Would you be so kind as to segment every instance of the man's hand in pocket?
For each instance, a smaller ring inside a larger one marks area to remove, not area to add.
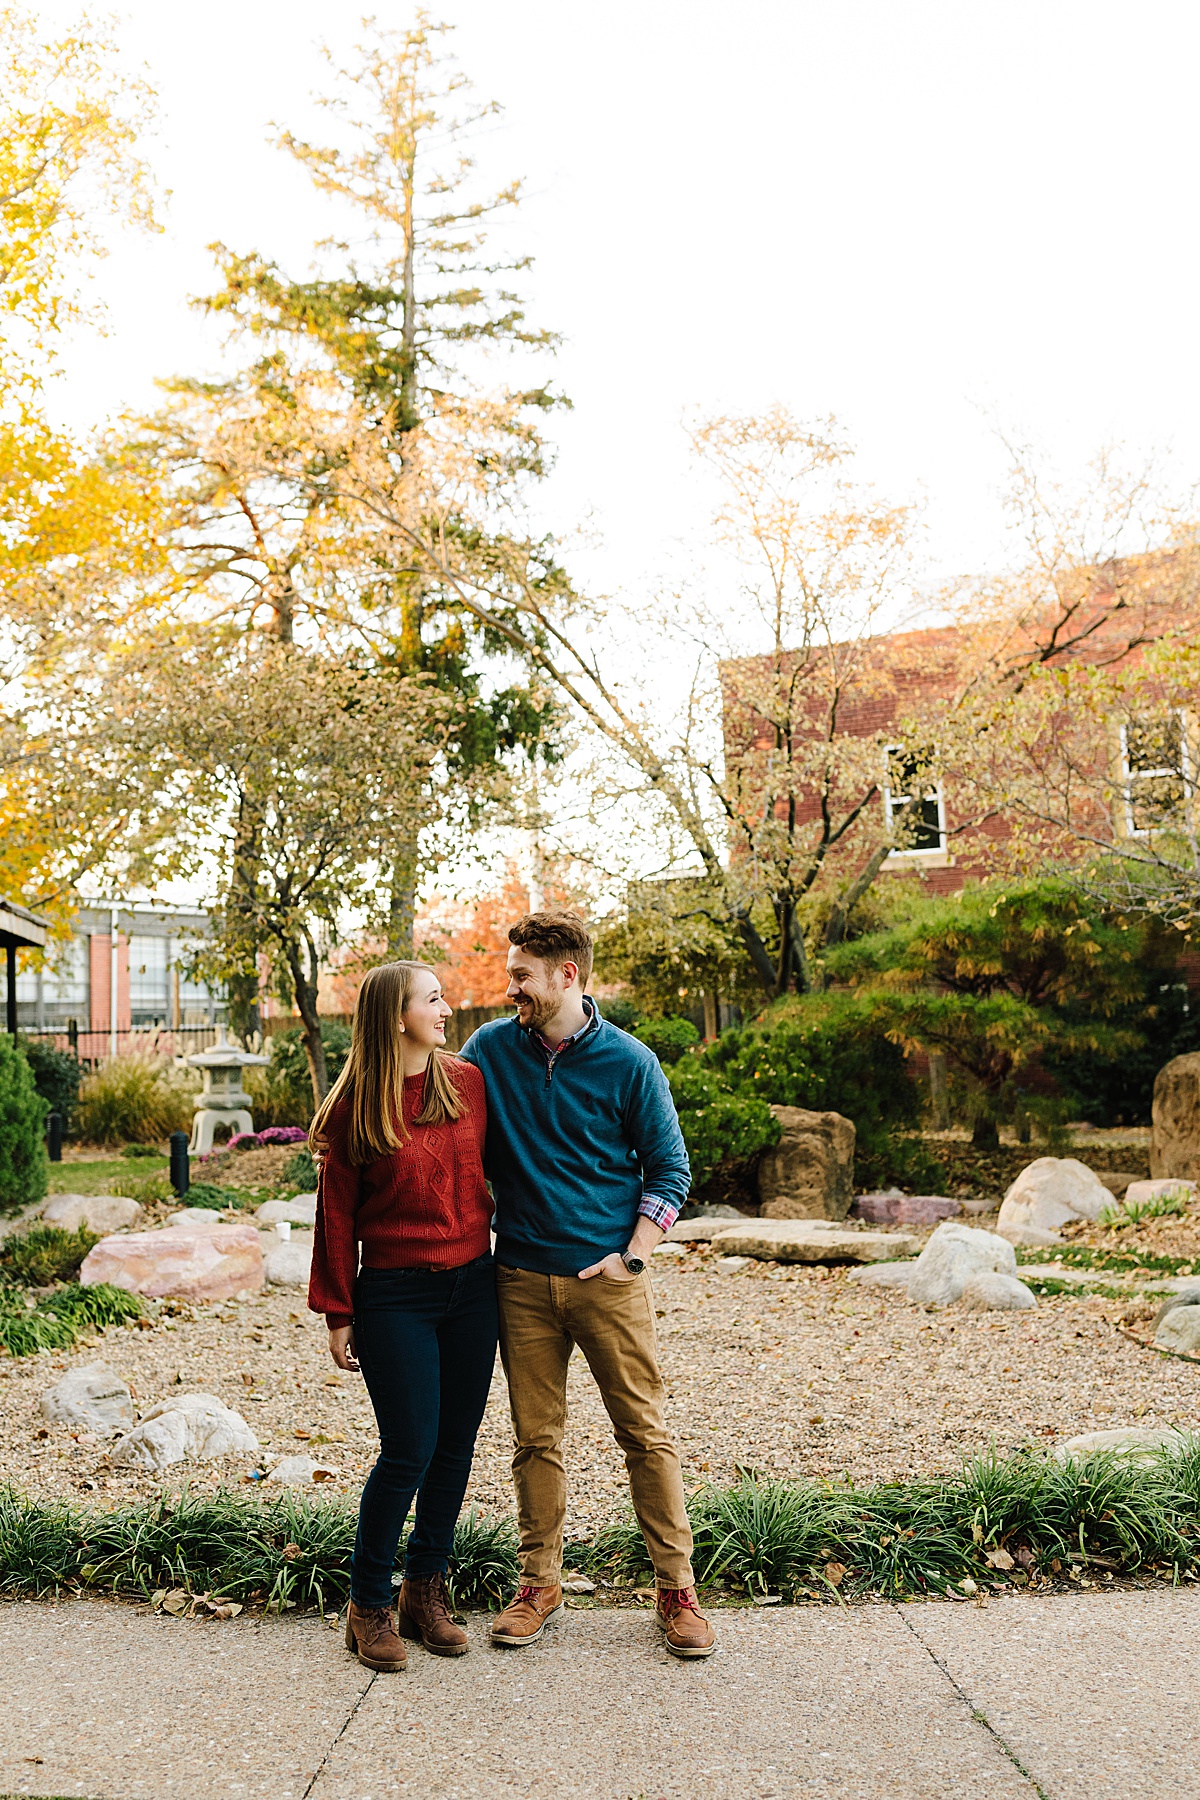
[[[612,1253],[603,1259],[579,1272],[579,1279],[587,1280],[597,1276],[603,1276],[615,1281],[630,1282],[638,1278],[629,1273],[619,1253]]]

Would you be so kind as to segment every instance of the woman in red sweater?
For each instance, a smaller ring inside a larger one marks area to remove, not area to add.
[[[311,1127],[310,1142],[321,1160],[309,1306],[326,1316],[332,1358],[340,1369],[363,1374],[378,1423],[381,1452],[363,1490],[353,1557],[346,1644],[367,1667],[388,1671],[405,1668],[404,1636],[421,1639],[435,1654],[456,1655],[467,1650],[467,1636],[453,1621],[443,1580],[490,1385],[497,1343],[497,1314],[490,1240],[491,1206],[481,1165],[487,1115],[480,1071],[445,1052],[445,1020],[451,1013],[434,970],[415,962],[396,962],[369,971],[359,993],[349,1058]],[[404,1578],[393,1615],[392,1573],[398,1541],[415,1494],[416,1523],[407,1543]]]

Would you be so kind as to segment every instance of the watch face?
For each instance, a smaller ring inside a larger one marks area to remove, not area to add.
[[[643,1272],[646,1266],[644,1260],[635,1256],[629,1255],[623,1258],[626,1267],[631,1274],[637,1275]]]

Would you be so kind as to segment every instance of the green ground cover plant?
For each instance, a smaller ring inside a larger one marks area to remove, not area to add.
[[[348,1597],[349,1565],[358,1508],[347,1500],[320,1500],[292,1492],[265,1500],[228,1491],[134,1504],[104,1512],[60,1502],[34,1501],[7,1487],[0,1490],[0,1590],[40,1594],[89,1588],[148,1598],[162,1588],[209,1594],[278,1610],[296,1608],[338,1609]],[[490,1518],[471,1508],[458,1523],[448,1580],[457,1605],[476,1605],[508,1596],[518,1578],[515,1525],[510,1518]]]
[[[1110,1452],[1068,1462],[1034,1451],[972,1458],[954,1475],[864,1486],[778,1481],[747,1470],[731,1486],[703,1488],[689,1503],[701,1583],[792,1601],[808,1598],[935,1596],[985,1583],[1022,1585],[1032,1576],[1053,1578],[1087,1569],[1178,1580],[1200,1568],[1200,1437],[1177,1449],[1129,1459]],[[269,1499],[228,1491],[131,1504],[106,1512],[65,1502],[32,1500],[11,1487],[0,1491],[0,1589],[12,1593],[100,1590],[144,1598],[168,1588],[270,1608],[337,1608],[346,1600],[356,1514],[352,1503],[289,1492]],[[459,1606],[497,1603],[508,1597],[518,1578],[514,1523],[471,1511],[457,1526],[450,1580]],[[645,1577],[648,1561],[639,1528],[630,1516],[606,1527],[591,1544],[573,1543],[567,1561],[602,1581],[622,1585]]]
[[[144,1308],[137,1296],[105,1283],[86,1287],[70,1282],[39,1298],[30,1306],[31,1295],[17,1286],[0,1286],[0,1353],[19,1358],[41,1350],[69,1348],[83,1334],[142,1315]]]

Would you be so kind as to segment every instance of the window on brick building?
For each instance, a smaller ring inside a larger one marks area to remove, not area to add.
[[[1131,721],[1121,726],[1121,741],[1126,828],[1130,835],[1146,835],[1180,819],[1189,792],[1190,777],[1187,739],[1183,714],[1172,713],[1160,718]]]
[[[945,851],[945,819],[942,793],[939,784],[929,785],[927,767],[919,755],[902,746],[890,746],[886,748],[887,774],[883,790],[885,821],[889,832],[895,829],[903,832],[904,846],[892,852],[893,856],[925,854]]]

